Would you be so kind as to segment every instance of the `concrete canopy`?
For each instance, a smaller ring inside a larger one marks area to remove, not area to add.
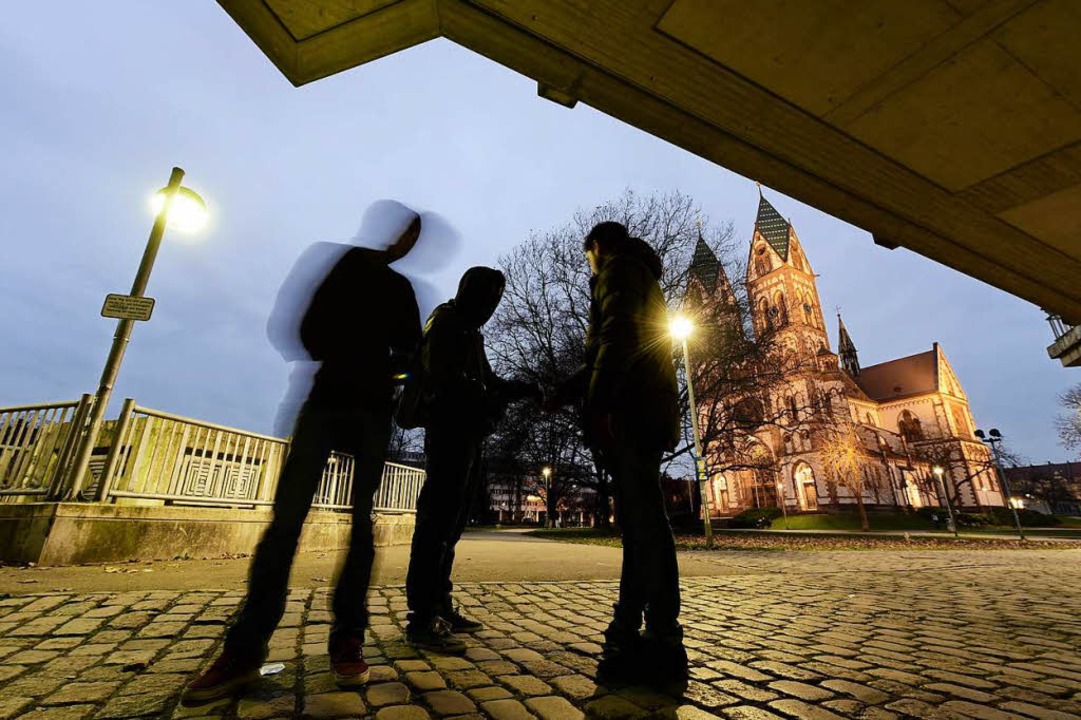
[[[880,245],[905,247],[1062,315],[1069,323],[1081,323],[1081,40],[1081,2],[1074,0],[817,0],[813,2],[725,0],[219,0],[220,4],[294,85],[304,84],[442,36],[538,81],[540,94],[571,107],[577,100],[871,232]]]

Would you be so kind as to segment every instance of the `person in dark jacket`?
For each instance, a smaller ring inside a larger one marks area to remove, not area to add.
[[[586,440],[613,479],[619,522],[623,537],[623,560],[618,601],[612,621],[606,631],[603,658],[598,669],[605,676],[635,676],[648,667],[655,677],[683,677],[687,671],[687,659],[678,618],[680,607],[679,577],[673,536],[664,505],[659,476],[662,455],[679,441],[680,427],[677,383],[667,325],[667,307],[659,284],[663,264],[646,242],[629,236],[624,225],[607,221],[591,229],[583,244],[592,272],[590,314],[584,366],[557,390],[548,404],[552,408],[577,397],[583,399]],[[645,634],[639,634],[644,618]]]
[[[250,570],[247,595],[238,618],[226,634],[223,651],[210,668],[189,685],[181,699],[188,705],[223,697],[257,680],[269,639],[284,613],[290,569],[305,520],[332,449],[355,456],[351,536],[347,556],[338,574],[332,605],[334,620],[328,641],[331,669],[339,685],[354,686],[366,682],[370,674],[361,652],[368,620],[366,600],[375,554],[371,513],[374,495],[380,483],[390,436],[395,376],[405,368],[421,337],[419,311],[411,283],[388,265],[408,253],[420,234],[420,219],[416,215],[404,233],[386,250],[352,247],[341,256],[314,293],[300,326],[300,341],[313,360],[322,362],[297,421],[292,442],[276,489],[273,518],[256,549]]]
[[[509,401],[540,392],[527,383],[506,381],[496,376],[487,360],[481,328],[490,319],[502,297],[506,280],[500,271],[486,267],[472,267],[463,274],[455,298],[437,307],[427,322],[420,353],[420,376],[425,398],[427,473],[419,498],[406,585],[409,616],[406,637],[413,645],[446,653],[464,652],[465,643],[453,633],[479,630],[483,625],[462,615],[453,602],[451,577],[456,547],[467,522],[470,504],[479,484],[482,442],[494,428]]]

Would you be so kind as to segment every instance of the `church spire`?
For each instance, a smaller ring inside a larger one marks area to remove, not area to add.
[[[770,203],[761,192],[761,188],[759,185],[760,199],[754,230],[764,238],[783,261],[788,262],[790,231],[790,225]]]
[[[699,227],[698,237],[691,263],[690,270],[692,275],[711,296],[715,292],[722,272],[721,264],[716,255],[703,238]]]
[[[855,377],[859,375],[860,369],[857,350],[842,320],[840,313],[838,313],[839,332],[838,349],[838,353],[842,367],[850,376]]]

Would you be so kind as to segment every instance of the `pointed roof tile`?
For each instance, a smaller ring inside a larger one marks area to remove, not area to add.
[[[784,261],[788,261],[789,241],[789,224],[769,202],[760,193],[760,202],[755,224],[755,228],[766,240]]]
[[[699,233],[690,268],[692,274],[705,288],[710,293],[715,293],[721,270],[721,264],[716,255]]]
[[[838,315],[839,331],[838,350],[840,355],[846,352],[856,353],[857,351],[853,341],[845,326],[839,312]]]

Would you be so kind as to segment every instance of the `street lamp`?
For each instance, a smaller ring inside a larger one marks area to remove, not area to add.
[[[992,428],[986,436],[982,430],[977,429],[974,434],[978,438],[991,447],[995,466],[1005,500],[1013,515],[1020,540],[1024,541],[1026,538],[1020,522],[1016,507],[1011,498],[1011,493],[1005,473],[1001,466],[999,444],[1004,440],[998,428]]]
[[[935,475],[943,494],[948,514],[948,521],[949,525],[948,530],[952,531],[956,538],[958,536],[958,532],[956,520],[948,492],[945,486],[943,479],[944,470],[940,465],[935,465],[932,469],[933,474]]]
[[[206,204],[200,196],[191,189],[180,186],[185,173],[182,169],[174,167],[167,185],[155,195],[151,202],[155,218],[129,297],[137,299],[143,298],[166,226],[188,232],[205,226],[207,214]],[[80,440],[71,471],[67,498],[78,499],[85,483],[89,463],[115,381],[137,316],[121,312],[107,316],[118,318],[114,339],[99,382],[86,429]],[[150,312],[146,312],[141,319],[147,319]]]
[[[542,475],[545,481],[546,524],[547,527],[554,527],[552,520],[551,484],[550,480],[552,473],[551,467],[545,466],[542,470]]]
[[[676,315],[669,321],[669,331],[673,338],[681,343],[690,409],[695,458],[694,459],[695,474],[698,479],[701,497],[701,505],[703,510],[704,532],[706,543],[711,545],[713,536],[712,531],[710,506],[706,483],[705,461],[702,451],[699,426],[692,379],[691,368],[689,360],[688,341],[694,329],[693,323],[690,318],[684,315]]]

